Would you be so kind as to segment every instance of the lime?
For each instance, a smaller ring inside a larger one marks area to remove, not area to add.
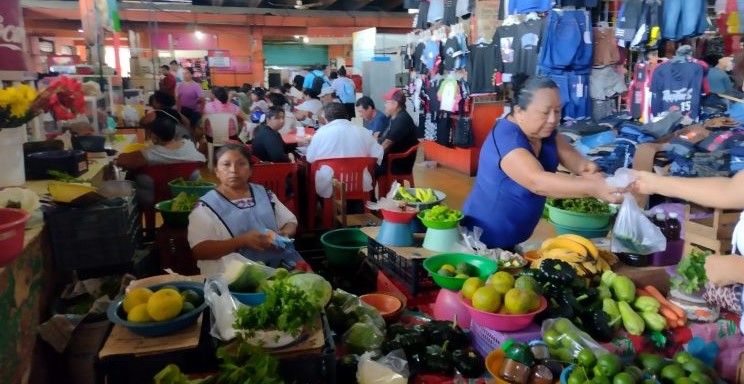
[[[181,295],[185,303],[189,303],[193,305],[191,306],[196,306],[200,304],[201,298],[199,294],[195,291],[190,289],[188,289],[181,292]]]
[[[703,373],[699,372],[693,372],[688,376],[694,383],[699,384],[713,384],[713,380],[709,377]]]
[[[195,309],[194,305],[190,302],[186,301],[184,301],[181,311],[179,315],[187,314]]]
[[[587,368],[591,368],[595,365],[597,360],[595,356],[590,349],[586,348],[580,351],[577,357],[578,364],[582,366]]]
[[[455,272],[448,270],[450,269],[440,268],[437,273],[439,275],[449,277],[453,277],[457,274]]]
[[[689,352],[683,351],[674,355],[673,360],[676,364],[682,365],[695,358]]]
[[[555,330],[550,329],[546,331],[543,336],[543,339],[549,347],[556,347],[560,346],[560,334]]]
[[[674,380],[674,384],[695,384],[695,382],[691,379],[687,377],[681,377]]]
[[[636,380],[628,373],[624,372],[620,372],[613,377],[612,384],[635,384]]]
[[[679,364],[673,363],[668,365],[662,369],[661,373],[661,377],[666,380],[674,382],[678,378],[686,377],[686,372]]]
[[[275,273],[273,277],[276,280],[278,280],[286,278],[289,274],[288,270],[284,268],[280,267],[275,270]]]
[[[681,365],[684,370],[690,373],[697,372],[701,372],[701,373],[706,371],[707,367],[703,362],[695,358],[691,358],[691,359],[682,364]]]
[[[625,367],[624,372],[628,373],[629,374],[634,378],[636,382],[640,382],[644,377],[644,375],[641,369],[636,366],[632,365],[630,365]]]
[[[455,271],[459,274],[464,274],[470,276],[470,275],[474,275],[472,266],[469,264],[465,262],[462,262],[458,263],[455,269]]]
[[[557,331],[559,333],[565,333],[570,331],[572,327],[572,323],[568,319],[562,318],[558,318],[553,325],[553,329]]]
[[[159,288],[158,287],[158,291],[166,289],[171,289],[176,291],[179,292],[179,290],[176,286],[172,285],[165,285]]]
[[[664,362],[663,358],[657,355],[646,353],[641,353],[638,357],[641,364],[645,372],[651,375],[655,375],[659,374],[666,363]]]
[[[460,273],[454,276],[456,278],[462,279],[466,279],[470,278],[470,276],[466,274],[462,273]]]
[[[461,290],[463,297],[472,300],[472,297],[476,290],[481,287],[484,286],[484,282],[477,277],[469,277],[463,284]]]

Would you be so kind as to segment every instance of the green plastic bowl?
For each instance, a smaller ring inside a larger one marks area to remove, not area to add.
[[[571,234],[579,235],[588,239],[599,238],[606,237],[610,230],[612,226],[609,224],[603,228],[595,229],[589,229],[575,228],[563,226],[556,223],[551,220],[548,220],[550,224],[554,227],[558,235]]]
[[[429,272],[436,284],[442,288],[457,291],[461,289],[466,279],[439,275],[437,272],[443,265],[448,264],[456,267],[458,263],[465,262],[479,271],[472,277],[478,277],[485,282],[489,276],[498,270],[497,264],[493,261],[480,256],[460,253],[445,253],[424,259],[423,266]]]
[[[338,268],[357,267],[362,260],[359,253],[360,249],[368,247],[368,237],[359,228],[343,228],[329,231],[323,234],[320,239],[325,251],[329,266]]]
[[[184,228],[188,227],[188,217],[191,211],[179,211],[177,212],[171,211],[172,200],[166,200],[156,204],[155,209],[160,212],[163,218],[164,224],[170,227],[175,228]]]
[[[425,227],[435,229],[449,229],[457,227],[460,222],[464,216],[461,212],[459,218],[455,220],[445,221],[436,221],[428,220],[424,219],[425,214],[428,210],[419,212],[417,216]]]
[[[173,185],[174,180],[168,183],[172,196],[174,197],[183,192],[189,195],[197,195],[200,197],[204,195],[211,190],[215,188],[215,184],[210,182],[206,182],[202,181],[204,183],[208,183],[209,185],[198,186],[178,185]]]
[[[548,211],[549,219],[554,223],[561,226],[584,230],[593,230],[602,229],[608,226],[612,217],[616,212],[616,208],[610,206],[610,213],[602,214],[593,214],[581,213],[560,209],[546,204]]]

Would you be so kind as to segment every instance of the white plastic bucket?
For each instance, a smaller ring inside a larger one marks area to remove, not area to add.
[[[25,127],[5,128],[0,130],[0,164],[4,170],[0,174],[0,187],[17,186],[22,186],[26,181],[25,177],[23,145],[27,140],[27,135]]]

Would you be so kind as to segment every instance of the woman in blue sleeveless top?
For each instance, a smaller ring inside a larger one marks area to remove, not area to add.
[[[297,218],[278,200],[275,195],[260,185],[249,183],[251,173],[250,164],[250,155],[244,146],[229,144],[221,147],[217,154],[216,176],[221,180],[217,187],[203,196],[189,216],[188,239],[201,273],[206,276],[224,272],[227,262],[234,259],[261,262],[271,267],[282,267],[293,269],[303,259],[290,244],[284,250],[274,245],[274,234],[286,237],[293,237],[297,228]]]
[[[607,185],[596,164],[582,157],[556,130],[560,122],[562,105],[559,91],[555,82],[545,77],[528,77],[522,73],[512,77],[513,97],[510,114],[497,122],[481,148],[477,175],[474,186],[464,204],[463,211],[465,217],[463,224],[470,228],[476,226],[483,229],[482,241],[491,248],[512,248],[530,237],[541,217],[547,196],[562,198],[593,196],[609,202],[620,202],[622,198],[618,190]],[[579,177],[556,173],[559,163]]]

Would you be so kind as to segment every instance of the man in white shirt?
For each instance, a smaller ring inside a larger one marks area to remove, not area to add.
[[[358,157],[375,157],[380,165],[385,151],[368,130],[347,120],[346,108],[343,104],[334,102],[323,106],[323,113],[328,123],[320,128],[313,137],[307,150],[306,158],[308,162],[312,163],[318,160],[328,159]],[[333,173],[330,168],[324,167],[317,172],[315,180],[317,193],[322,197],[330,197],[332,193],[332,183]],[[372,176],[365,172],[364,183],[364,191],[372,191]]]

